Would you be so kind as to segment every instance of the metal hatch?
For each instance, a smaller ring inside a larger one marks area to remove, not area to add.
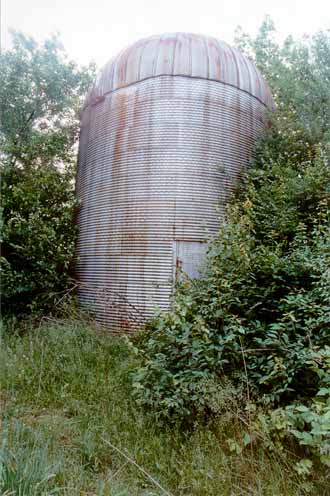
[[[183,272],[190,278],[200,278],[201,276],[200,271],[202,263],[205,259],[207,248],[207,243],[202,241],[173,240],[173,277],[175,281],[179,280],[181,271]]]

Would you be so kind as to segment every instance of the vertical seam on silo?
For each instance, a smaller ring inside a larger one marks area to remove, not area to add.
[[[252,78],[250,68],[251,65],[245,56],[238,52],[237,53],[237,57],[241,59],[241,62],[239,63],[244,63],[245,68],[246,66],[248,77],[248,85],[249,83],[248,91],[251,95],[253,91],[252,82]]]
[[[256,82],[256,86],[254,89],[254,93],[260,95],[260,99],[263,101],[265,100],[264,96],[261,91],[262,84],[261,86],[260,82],[261,84],[260,74],[255,64],[251,64],[251,66],[253,70],[255,73],[256,79],[255,77]],[[266,106],[268,106],[268,102],[266,103]]]
[[[206,71],[206,78],[209,79],[210,75],[210,59],[209,55],[208,44],[206,38],[203,38],[203,42],[205,46],[206,60],[206,66],[207,64]]]
[[[175,41],[173,53],[173,56],[172,71],[173,76],[175,73],[175,64],[176,50],[178,42],[178,39],[180,35],[180,33],[179,32],[175,38]]]
[[[123,51],[120,51],[113,61],[111,71],[111,81],[109,87],[110,87],[110,91],[113,91],[115,88],[114,80],[115,70],[118,60],[122,52]]]
[[[125,58],[124,59],[125,62],[124,63],[125,71],[124,78],[124,84],[127,84],[128,65],[129,57],[130,59],[131,50],[129,47],[123,54]],[[126,58],[125,56],[126,54]]]
[[[220,74],[219,78],[222,83],[224,79],[223,76],[223,75],[227,69],[226,66],[224,71],[223,65],[226,65],[222,62],[224,62],[224,54],[223,56],[224,51],[224,47],[222,46],[220,46],[224,43],[219,40],[215,39],[218,49],[219,56]]]
[[[221,77],[222,70],[221,63],[221,58],[219,50],[217,52],[219,63],[219,80]],[[213,37],[214,46],[217,48],[219,48],[219,43],[217,39]],[[215,70],[215,77],[217,74],[217,72]],[[216,79],[216,77],[214,78]]]
[[[232,55],[234,63],[236,68],[237,80],[237,87],[240,89],[241,84],[239,71],[239,67],[238,62],[236,56],[236,55],[233,50],[231,46],[230,45],[226,43],[226,44],[230,51]]]
[[[189,64],[189,71],[188,71],[191,76],[192,76],[192,40],[191,36],[189,36],[188,41],[189,49],[188,47]]]
[[[139,59],[138,72],[138,81],[140,80],[141,74],[141,67],[143,55],[145,49],[147,44],[148,44],[148,40],[147,37],[144,41],[144,42]]]
[[[164,34],[162,34],[159,38],[157,53],[157,55],[155,59],[155,61],[154,74],[152,75],[156,76],[156,74],[158,63],[160,50],[159,49],[160,46],[164,37]]]

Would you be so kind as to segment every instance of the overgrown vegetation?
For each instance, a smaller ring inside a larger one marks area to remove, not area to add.
[[[275,41],[272,23],[266,20],[255,40],[241,34],[236,43],[254,58],[271,85],[278,109],[271,125],[258,144],[254,160],[228,210],[227,221],[211,244],[203,280],[183,282],[177,290],[171,311],[160,313],[145,331],[129,342],[100,334],[91,322],[74,319],[59,321],[43,317],[38,328],[8,321],[0,343],[0,408],[1,414],[0,449],[0,494],[57,494],[140,495],[277,495],[328,494],[330,452],[330,32],[321,33],[299,44],[288,38],[281,47]],[[13,50],[1,55],[0,87],[2,187],[3,200],[2,305],[7,315],[46,312],[67,286],[75,239],[73,177],[78,124],[76,110],[90,80],[91,70],[81,70],[64,58],[57,39],[49,40],[41,47],[21,35],[15,35]]]
[[[188,423],[222,414],[225,404],[216,400],[222,397],[225,383],[231,385],[231,394],[241,397],[242,413],[247,424],[247,446],[253,441],[249,433],[252,424],[262,426],[277,439],[296,439],[305,449],[305,459],[296,469],[302,473],[308,473],[315,456],[330,467],[330,165],[329,161],[330,71],[330,33],[321,33],[302,44],[287,40],[282,48],[273,41],[271,24],[266,21],[256,41],[242,37],[240,45],[254,51],[256,61],[270,81],[278,108],[271,127],[258,145],[253,163],[229,209],[227,221],[211,244],[204,279],[197,281],[187,281],[178,288],[171,312],[160,313],[136,343],[136,351],[144,360],[134,376],[136,397],[139,403],[166,420]]]
[[[133,399],[129,375],[137,362],[123,339],[101,334],[87,321],[76,321],[72,319],[68,321],[43,321],[39,328],[29,329],[10,328],[1,334],[0,359],[1,406],[0,455],[0,494],[32,496],[55,494],[67,495],[132,496],[180,495],[199,496],[239,495],[270,496],[284,494],[288,496],[310,494],[328,495],[327,473],[316,467],[311,479],[303,481],[290,467],[298,457],[288,449],[280,451],[265,433],[254,430],[254,434],[261,437],[259,446],[240,453],[241,439],[245,432],[239,419],[240,399],[233,396],[229,384],[223,396],[227,409],[220,420],[205,426],[197,426],[193,432],[185,433],[177,427],[170,428],[158,424],[137,407]]]
[[[68,273],[74,250],[75,232],[74,218],[76,205],[74,194],[74,174],[76,158],[75,144],[79,129],[78,110],[81,104],[81,98],[85,94],[93,72],[92,67],[80,69],[72,62],[67,59],[57,38],[46,40],[41,47],[32,39],[17,33],[13,35],[13,49],[0,55],[0,106],[1,124],[0,128],[2,213],[2,255],[1,260],[2,308],[6,314],[17,314],[46,311],[53,302],[55,294],[64,290],[68,282]]]

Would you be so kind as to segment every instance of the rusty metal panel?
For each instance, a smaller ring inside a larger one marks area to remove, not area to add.
[[[269,108],[275,107],[267,85],[262,76],[253,63],[236,49],[223,42],[210,37],[202,36],[189,33],[166,33],[160,36],[153,36],[140,40],[131,46],[123,50],[103,68],[98,78],[93,91],[87,98],[87,105],[97,96],[128,86],[144,79],[162,75],[178,75],[213,80],[234,86],[249,93],[258,99]]]
[[[207,250],[207,243],[202,241],[178,240],[174,240],[173,245],[173,279],[177,281],[181,279],[181,273],[191,278],[200,278],[203,264]]]
[[[177,246],[197,246],[216,233],[228,198],[242,169],[248,162],[256,136],[266,123],[265,106],[260,100],[240,89],[217,81],[183,76],[164,75],[145,79],[107,94],[104,99],[86,107],[83,113],[77,184],[77,192],[81,205],[78,217],[79,234],[77,246],[77,276],[81,283],[79,290],[79,300],[94,311],[99,322],[114,331],[133,330],[153,315],[155,306],[167,308],[173,288],[173,265],[177,257]],[[159,57],[167,56],[174,50],[172,41]],[[236,67],[230,68],[230,56],[223,70],[237,71]],[[137,53],[142,57],[147,47],[142,44]],[[175,46],[176,54],[180,53],[180,39]],[[204,44],[200,42],[198,59]],[[186,256],[186,267],[190,263]]]
[[[165,34],[160,38],[160,42],[158,46],[157,54],[156,58],[155,71],[152,75],[154,76],[165,75],[172,75],[173,71],[175,51],[177,39],[176,35],[169,34]],[[147,61],[145,58],[141,61],[141,65],[145,67],[144,72],[148,74],[148,66]]]
[[[191,53],[191,40],[187,34],[183,33],[177,33],[177,39],[174,57],[173,66],[173,75],[191,75],[192,66]]]
[[[206,49],[206,44],[204,38],[199,37],[191,37],[189,48],[191,53],[191,72],[190,76],[199,78],[208,79],[208,68],[209,64],[208,57],[208,53]]]

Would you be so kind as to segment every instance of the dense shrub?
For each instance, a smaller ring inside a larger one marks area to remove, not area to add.
[[[217,382],[226,376],[238,384],[248,378],[250,393],[255,399],[273,403],[287,403],[296,398],[313,397],[318,389],[319,378],[308,362],[311,354],[330,342],[330,168],[326,159],[318,156],[313,163],[300,164],[300,168],[288,167],[288,163],[273,165],[270,171],[256,167],[250,170],[245,201],[241,199],[231,207],[227,224],[221,228],[217,238],[211,243],[206,278],[198,282],[187,281],[178,290],[170,312],[162,313],[151,325],[139,344],[144,357],[143,366],[135,376],[141,402],[166,415],[191,416],[208,408],[204,385],[206,379]]]
[[[313,116],[328,115],[330,111],[330,91],[323,81],[329,82],[329,73],[315,57],[316,45],[327,40],[326,46],[330,55],[330,38],[321,35],[313,39],[311,47],[290,44],[291,57],[286,43],[281,51],[277,45],[274,63],[282,68],[277,82],[270,78],[278,105],[278,110],[272,125],[257,145],[254,160],[229,208],[226,222],[210,245],[204,277],[201,281],[186,281],[177,289],[170,312],[162,312],[148,325],[148,329],[137,338],[135,345],[142,364],[134,373],[135,392],[138,402],[164,419],[188,422],[220,412],[214,400],[228,381],[241,397],[244,390],[245,404],[253,403],[264,409],[278,408],[276,416],[282,419],[279,430],[282,435],[292,435],[302,444],[324,454],[322,460],[330,464],[330,451],[326,446],[329,438],[330,376],[328,353],[330,342],[330,195],[329,122],[320,119],[318,126],[312,127]],[[304,84],[313,94],[314,88],[321,88],[328,95],[321,109],[316,98],[315,110],[300,97]],[[267,29],[254,45],[257,60],[269,37]],[[308,55],[299,79],[297,51]],[[315,436],[311,433],[307,443],[305,433],[315,428]],[[289,89],[284,91],[289,80]]]
[[[78,111],[82,97],[91,79],[91,69],[80,69],[73,63],[67,60],[58,40],[54,38],[47,40],[40,46],[33,40],[18,33],[13,35],[13,48],[0,55],[0,113],[1,117],[0,138],[1,149],[2,235],[1,279],[2,287],[2,306],[4,314],[13,313],[19,314],[37,310],[45,311],[54,300],[54,294],[65,289],[68,279],[69,266],[73,256],[75,233],[74,216],[75,210],[74,187],[74,170],[76,158],[75,144],[79,129]]]
[[[46,309],[53,301],[56,294],[64,289],[68,281],[68,272],[74,251],[75,231],[74,217],[76,204],[72,184],[72,174],[68,172],[62,172],[54,167],[40,166],[31,171],[19,170],[9,179],[10,171],[5,170],[2,177],[3,210],[5,222],[2,231],[3,240],[2,261],[2,284],[3,292],[2,299],[3,309],[6,314]]]

